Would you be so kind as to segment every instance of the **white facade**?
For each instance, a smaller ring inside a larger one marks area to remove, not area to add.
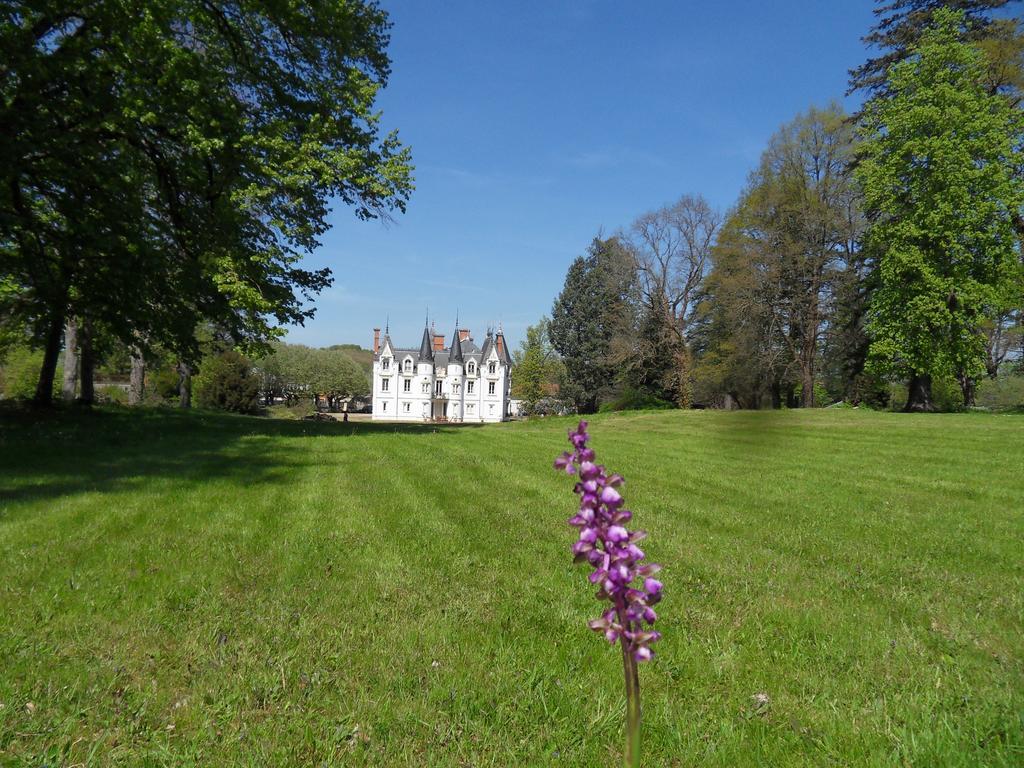
[[[395,347],[387,333],[380,342],[379,331],[375,331],[372,394],[372,419],[385,421],[446,422],[468,423],[499,422],[509,417],[511,359],[502,331],[493,336],[489,330],[482,348],[477,348],[467,330],[456,330],[448,347],[444,347],[442,337],[425,329],[421,346],[417,349]]]

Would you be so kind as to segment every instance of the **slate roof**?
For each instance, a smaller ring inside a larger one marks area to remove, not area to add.
[[[432,335],[425,325],[421,346],[418,354],[420,362],[427,360],[433,361],[433,342]]]
[[[462,363],[464,360],[460,338],[460,332],[457,326],[453,334],[452,342],[449,348],[449,362],[455,362]]]
[[[430,332],[426,329],[419,349],[392,347],[395,359],[399,362],[406,357],[412,357],[415,362],[431,362],[437,367],[446,367],[452,358],[452,347],[442,350],[434,351]],[[492,334],[488,333],[482,350],[470,339],[459,341],[457,330],[453,336],[452,344],[458,354],[453,358],[457,362],[465,363],[472,360],[479,364],[489,353],[494,344]],[[381,349],[391,343],[389,336],[385,336],[381,345]],[[380,357],[379,352],[376,358]]]
[[[496,339],[500,339],[501,343],[498,347],[498,357],[503,364],[510,366],[512,362],[507,342],[502,331],[499,329]]]

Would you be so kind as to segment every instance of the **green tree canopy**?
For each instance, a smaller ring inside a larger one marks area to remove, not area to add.
[[[303,268],[301,259],[318,246],[332,200],[348,205],[363,219],[402,209],[411,189],[409,155],[394,134],[382,135],[374,103],[389,74],[387,14],[373,3],[356,0],[319,0],[304,3],[161,0],[127,4],[110,0],[68,4],[13,0],[0,10],[0,157],[0,272],[14,283],[1,294],[0,316],[28,325],[47,350],[40,384],[41,400],[58,351],[64,316],[85,316],[128,344],[145,347],[156,342],[192,360],[198,355],[194,331],[198,322],[213,322],[243,346],[258,347],[277,335],[280,324],[301,322],[313,313],[307,300],[330,282],[328,271]]]
[[[271,345],[271,353],[258,360],[255,365],[262,392],[268,397],[281,397],[291,401],[306,397],[325,397],[332,401],[349,397],[369,394],[369,377],[366,371],[344,351],[337,348],[319,349],[301,345],[276,342]]]
[[[1002,98],[986,92],[981,83],[984,65],[978,49],[962,41],[963,15],[940,9],[935,14],[935,26],[924,34],[911,59],[892,67],[886,94],[873,98],[865,108],[863,149],[858,173],[871,223],[867,243],[879,262],[879,286],[873,297],[869,325],[871,335],[870,364],[879,371],[912,380],[907,409],[930,409],[930,384],[933,376],[957,376],[966,382],[984,372],[986,343],[983,326],[1000,314],[1008,297],[1021,294],[1021,262],[1013,221],[1024,202],[1024,184],[1016,172],[1024,161],[1019,145],[1023,127],[1021,115]]]
[[[1020,56],[1023,40],[1016,20],[997,16],[999,10],[1020,2],[1020,0],[876,0],[876,22],[863,41],[876,49],[878,54],[850,71],[850,90],[865,89],[872,92],[884,92],[889,88],[889,68],[911,56],[925,31],[932,25],[936,12],[944,9],[963,13],[963,27],[967,36],[986,52],[987,80],[993,92],[1001,91],[1018,94],[1023,84]]]
[[[825,336],[833,324],[839,279],[856,264],[862,220],[857,191],[849,170],[854,148],[854,128],[843,111],[835,104],[825,108],[812,108],[780,128],[771,139],[711,255],[714,266],[706,284],[699,316],[701,353],[706,357],[699,369],[701,398],[717,401],[727,394],[734,401],[751,407],[767,392],[777,407],[785,400],[792,405],[813,406]]]
[[[631,300],[635,277],[630,256],[617,238],[594,238],[586,256],[577,257],[569,267],[563,289],[554,304],[548,329],[552,345],[562,358],[566,371],[563,393],[581,413],[591,413],[597,410],[600,400],[611,392],[619,378],[622,352],[617,350],[617,340],[632,329],[635,315]]]
[[[527,328],[526,337],[521,343],[520,348],[513,353],[512,389],[511,396],[524,402],[526,412],[530,412],[540,399],[557,395],[564,368],[551,344],[549,336],[549,321],[545,316],[538,323]]]

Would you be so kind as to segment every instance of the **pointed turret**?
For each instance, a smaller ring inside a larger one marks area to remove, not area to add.
[[[499,325],[498,331],[496,337],[495,342],[499,359],[506,366],[511,365],[511,357],[509,353],[501,325]]]
[[[481,361],[485,363],[493,345],[493,335],[492,330],[488,328],[483,346],[481,350]]]
[[[434,358],[433,351],[432,337],[428,327],[425,326],[419,352],[419,362],[430,361],[432,362]]]
[[[457,325],[453,335],[452,343],[449,352],[449,363],[462,363],[464,359],[460,339],[460,334]]]

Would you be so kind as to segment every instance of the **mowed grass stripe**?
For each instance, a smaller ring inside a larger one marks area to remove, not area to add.
[[[117,765],[599,765],[619,760],[622,712],[620,659],[583,624],[599,610],[583,571],[569,564],[571,480],[550,469],[572,419],[473,428],[287,423],[211,415],[121,412],[61,416],[40,425],[9,414],[0,426],[0,595],[5,606],[0,636],[0,762]],[[1021,471],[1024,461],[1019,418],[970,414],[924,418],[854,412],[668,413],[597,416],[593,429],[600,460],[628,477],[627,498],[651,536],[644,548],[667,567],[659,658],[643,670],[646,750],[649,765],[1018,765],[1024,739]],[[750,700],[755,692],[768,692],[772,704],[762,712]]]

